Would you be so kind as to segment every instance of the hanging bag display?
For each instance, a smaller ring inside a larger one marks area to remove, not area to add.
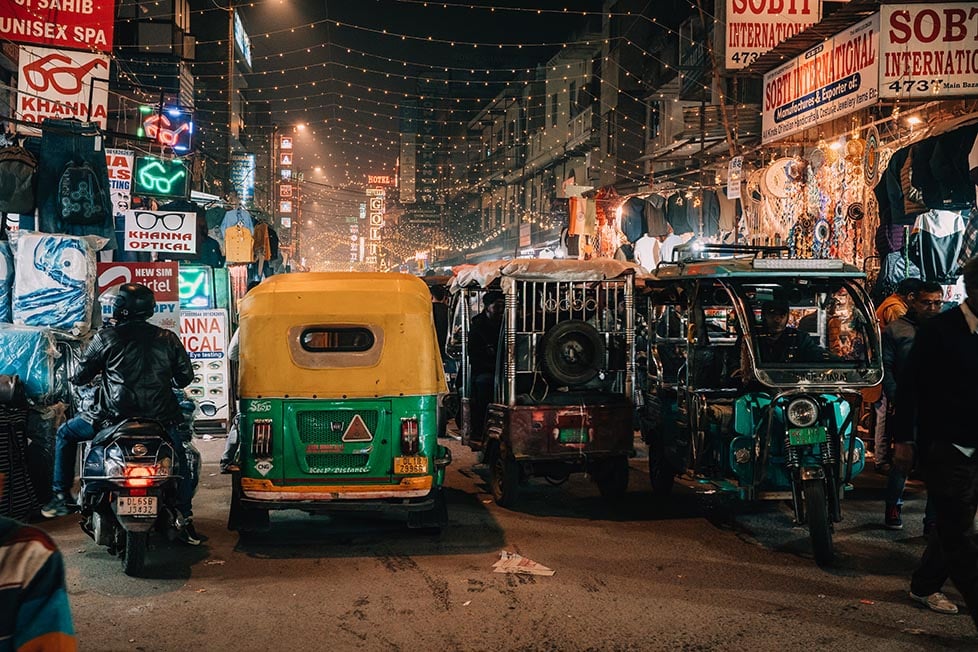
[[[36,172],[38,165],[36,158],[25,148],[18,146],[0,147],[0,212],[5,213],[30,214],[34,212],[36,204]]]
[[[225,241],[225,255],[227,263],[251,263],[254,259],[254,241],[252,233],[243,223],[243,219],[240,207],[237,211],[238,221],[235,225],[227,228],[224,235]]]

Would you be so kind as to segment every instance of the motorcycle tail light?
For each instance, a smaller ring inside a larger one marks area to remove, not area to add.
[[[143,465],[130,465],[125,468],[124,474],[125,478],[124,483],[126,487],[149,487],[152,483],[152,477],[156,475],[156,467]]]
[[[401,418],[400,433],[400,447],[402,455],[416,455],[419,451],[419,425],[417,417]]]
[[[272,453],[272,419],[257,419],[253,421],[252,438],[252,453],[257,458],[262,458],[271,457]]]

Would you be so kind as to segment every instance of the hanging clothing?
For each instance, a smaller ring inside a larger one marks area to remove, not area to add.
[[[658,195],[652,195],[646,198],[644,207],[645,225],[645,234],[655,237],[668,235],[670,232],[670,227],[665,216],[666,200],[662,197]]]
[[[101,223],[92,225],[70,224],[61,220],[58,189],[66,164],[77,158],[88,164],[102,182],[103,206],[112,206],[105,150],[100,149],[103,139],[96,125],[73,119],[47,119],[43,120],[39,161],[36,177],[39,190],[36,230],[48,233],[57,233],[80,236],[93,235],[104,237],[108,241],[102,250],[114,250],[124,248],[117,241],[112,211],[108,212]],[[33,216],[22,216],[20,226],[22,230],[35,230]]]
[[[669,196],[667,200],[666,213],[666,218],[674,233],[680,234],[685,233],[692,233],[695,231],[693,223],[688,220],[686,207],[687,201],[683,193],[677,192]]]
[[[646,233],[644,212],[645,204],[645,200],[639,197],[631,197],[624,202],[621,208],[621,230],[624,234],[628,242],[634,243]]]
[[[978,207],[970,211],[969,217],[962,238],[961,246],[957,261],[958,266],[963,267],[965,263],[978,255]]]
[[[719,230],[722,232],[732,232],[736,231],[741,211],[739,199],[728,199],[725,191],[720,190],[715,193],[719,206]]]
[[[595,198],[584,199],[584,227],[583,225],[584,234],[588,236],[596,236],[597,232],[597,208]]]
[[[912,232],[915,249],[915,260],[922,273],[922,278],[944,284],[954,284],[958,257],[963,241],[965,223],[961,213],[953,211],[931,210],[918,216]]]
[[[655,270],[660,260],[660,243],[658,239],[647,234],[634,243],[634,260],[647,272],[651,272]]]

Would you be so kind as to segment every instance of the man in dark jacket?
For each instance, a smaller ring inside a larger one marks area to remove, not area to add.
[[[896,404],[898,382],[912,347],[919,325],[938,314],[943,304],[941,286],[937,283],[920,281],[917,288],[907,296],[907,312],[884,327],[881,340],[884,375],[883,380],[883,391],[885,402],[892,410]],[[902,529],[902,499],[907,477],[898,469],[890,468],[886,494],[885,515],[885,525],[887,529]],[[882,448],[876,450],[877,459],[885,460],[889,458],[889,452]],[[933,514],[925,513],[925,530],[929,530],[928,523]],[[932,504],[929,500],[928,507]]]
[[[973,620],[978,627],[978,553],[972,529],[978,507],[978,429],[975,425],[975,410],[978,405],[978,383],[974,377],[978,365],[978,261],[976,257],[962,268],[966,299],[960,306],[941,313],[920,326],[897,388],[894,466],[909,474],[915,458],[919,455],[929,496],[934,504],[937,519],[936,532],[931,534],[921,564],[911,580],[911,597],[923,601],[938,591],[948,575],[963,596]],[[928,573],[933,569],[947,569],[934,573]]]
[[[79,385],[90,383],[100,375],[95,401],[90,414],[74,417],[60,427],[56,434],[53,498],[41,511],[48,518],[68,514],[67,499],[72,481],[75,450],[77,442],[91,440],[101,427],[132,417],[154,418],[167,427],[173,442],[179,468],[189,470],[190,464],[184,443],[190,439],[186,421],[173,387],[186,387],[194,378],[191,360],[176,334],[145,321],[154,313],[155,301],[152,291],[143,285],[127,284],[120,287],[113,304],[113,314],[116,324],[102,329],[91,340],[70,380]],[[177,508],[181,513],[177,523],[181,539],[193,545],[201,543],[192,523],[192,499],[195,487],[195,473],[184,471],[178,487]]]

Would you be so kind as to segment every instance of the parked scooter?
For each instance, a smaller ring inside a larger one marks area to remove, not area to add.
[[[199,468],[199,454],[191,443],[173,442],[165,427],[159,421],[133,418],[102,429],[88,447],[81,477],[80,505],[83,519],[80,527],[98,544],[108,547],[109,553],[120,557],[124,573],[131,576],[139,575],[144,569],[150,533],[155,531],[172,541],[177,536],[179,512],[174,508],[178,483],[183,472],[196,473]],[[186,445],[191,468],[186,470],[175,468],[174,447],[178,445]]]

